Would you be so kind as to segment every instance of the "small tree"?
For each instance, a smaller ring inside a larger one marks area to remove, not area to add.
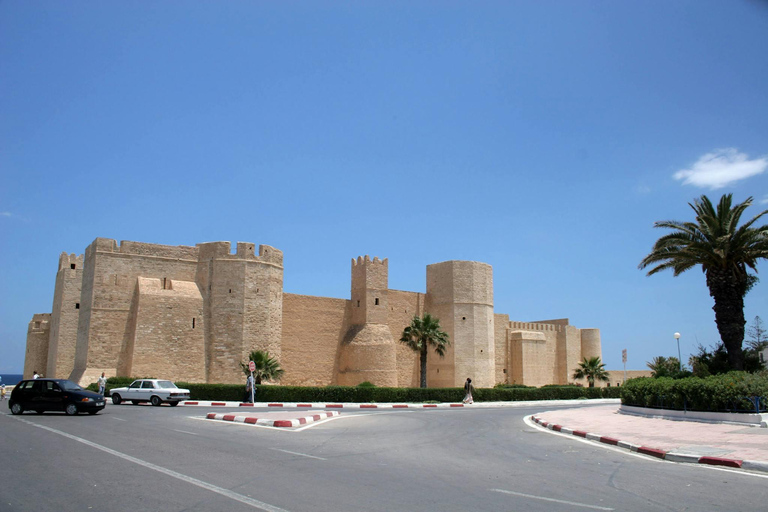
[[[249,361],[253,361],[256,367],[254,373],[255,384],[261,384],[262,380],[279,381],[284,371],[277,360],[269,355],[268,351],[263,351],[258,350],[250,352],[248,359],[240,364],[243,371],[246,376],[250,376],[249,365]]]
[[[420,388],[427,388],[427,357],[428,347],[432,346],[437,354],[441,357],[444,357],[445,351],[450,344],[449,338],[448,334],[440,330],[439,320],[428,314],[424,314],[422,318],[414,316],[410,325],[405,328],[400,339],[401,342],[420,354]]]
[[[752,324],[747,329],[747,334],[749,338],[747,342],[748,348],[756,352],[759,352],[768,347],[768,335],[761,319],[759,316],[755,316]]]
[[[576,379],[581,379],[586,378],[590,388],[594,387],[595,379],[603,381],[609,381],[609,374],[605,369],[600,357],[593,357],[589,359],[585,357],[582,362],[579,363],[579,367],[574,371],[573,378]]]

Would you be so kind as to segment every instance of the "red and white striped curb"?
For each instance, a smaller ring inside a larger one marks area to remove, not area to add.
[[[352,403],[268,403],[270,402],[258,403],[224,402],[206,401],[184,401],[179,404],[183,406],[228,407],[287,408],[316,408],[339,409],[367,409],[408,408],[451,408],[464,407],[466,404],[458,403],[424,404],[384,404]]]
[[[768,462],[740,460],[671,452],[644,446],[639,446],[613,438],[583,431],[570,429],[562,426],[544,421],[535,416],[530,416],[531,420],[545,428],[565,434],[577,436],[590,440],[620,447],[635,452],[674,462],[693,463],[704,464],[757,471],[768,472]]]
[[[248,416],[229,414],[223,414],[209,413],[205,418],[214,420],[229,421],[262,426],[281,427],[295,427],[339,415],[338,411],[329,411],[295,419],[261,419],[254,416]]]

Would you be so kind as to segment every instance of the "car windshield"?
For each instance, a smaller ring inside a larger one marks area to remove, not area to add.
[[[176,386],[173,382],[165,380],[160,380],[162,381],[157,381],[157,383],[160,388],[169,389],[176,388]]]
[[[74,382],[67,380],[61,380],[63,381],[58,381],[58,384],[66,391],[73,391],[82,390],[82,389],[79,385]]]

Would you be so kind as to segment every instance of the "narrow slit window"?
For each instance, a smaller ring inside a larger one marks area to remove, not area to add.
[[[80,309],[80,303],[76,303],[75,305],[75,309]]]
[[[195,326],[196,320],[193,316],[192,321],[192,329],[195,329]]]
[[[360,307],[360,302],[358,299],[357,303],[357,307]]]
[[[379,299],[377,298],[375,298],[375,305],[379,305]]]
[[[72,269],[76,269],[76,264],[71,264],[70,267]]]

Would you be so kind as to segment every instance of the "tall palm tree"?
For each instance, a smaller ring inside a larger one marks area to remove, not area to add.
[[[675,230],[658,239],[650,253],[640,262],[639,269],[653,266],[648,273],[649,276],[666,269],[672,269],[676,276],[698,265],[702,267],[710,294],[714,300],[715,321],[722,341],[727,351],[731,369],[742,370],[744,365],[742,349],[745,322],[744,311],[744,297],[757,280],[756,275],[748,273],[748,268],[757,273],[756,265],[759,259],[768,258],[768,226],[752,227],[768,210],[764,210],[747,222],[739,226],[740,219],[746,208],[752,204],[752,196],[742,203],[732,205],[732,194],[724,194],[715,208],[705,194],[690,204],[696,215],[696,222],[659,221],[653,226]]]
[[[420,354],[420,387],[427,388],[427,354],[429,345],[434,347],[434,351],[442,358],[445,354],[445,350],[450,344],[449,338],[448,334],[440,330],[439,320],[428,314],[424,314],[422,318],[414,316],[410,325],[405,328],[400,339],[401,342]]]
[[[605,369],[600,357],[593,357],[589,359],[585,357],[582,362],[579,363],[579,367],[574,371],[573,378],[576,379],[581,379],[586,378],[590,388],[594,387],[595,379],[603,381],[609,381],[609,374]]]
[[[256,368],[254,372],[254,376],[255,384],[261,384],[262,380],[279,381],[284,371],[277,360],[269,355],[268,351],[263,351],[258,350],[250,352],[248,360],[240,363],[242,369],[246,376],[250,375],[248,361],[254,361]]]

